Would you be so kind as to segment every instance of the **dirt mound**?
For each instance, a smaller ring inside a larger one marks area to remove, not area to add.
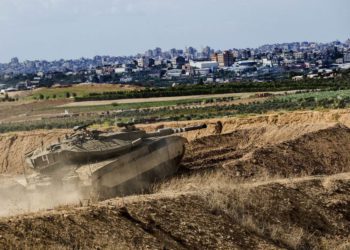
[[[0,174],[22,174],[26,167],[24,155],[29,152],[37,148],[43,147],[42,145],[46,146],[54,142],[56,142],[59,137],[63,137],[67,131],[59,130],[53,130],[49,131],[39,131],[31,132],[11,133],[0,135]]]
[[[247,228],[266,239],[269,239],[278,246],[289,249],[336,249],[338,244],[342,244],[349,240],[349,231],[350,221],[347,219],[350,211],[346,208],[350,201],[348,195],[343,196],[339,199],[335,198],[345,192],[349,192],[349,174],[345,180],[339,179],[332,180],[333,186],[323,186],[324,179],[302,180],[295,179],[285,183],[273,182],[267,184],[238,187],[235,189],[231,186],[221,189],[214,190],[209,193],[208,200],[212,203],[212,207],[218,211],[223,211],[230,216],[241,225]],[[332,203],[339,209],[334,209],[330,203]],[[320,199],[320,195],[324,197],[324,200]],[[311,188],[314,192],[309,192]]]
[[[191,192],[160,189],[158,194],[110,200],[99,204],[82,207],[62,207],[54,211],[44,212],[23,216],[0,219],[0,248],[66,249],[79,248],[156,249],[313,249],[345,249],[349,244],[349,195],[349,173],[338,176],[288,180],[279,180],[262,183],[233,185],[231,179],[226,176],[196,176],[185,180],[194,184],[207,182],[205,186],[198,186]]]
[[[301,124],[297,125],[272,125],[243,129],[238,129],[229,133],[221,135],[213,135],[205,137],[201,137],[190,142],[186,147],[187,151],[182,165],[185,169],[196,170],[206,168],[213,168],[220,167],[231,162],[242,158],[255,150],[268,146],[270,146],[296,139],[304,135],[328,128],[333,125],[325,124]]]
[[[350,136],[350,128],[340,125],[329,128],[305,134],[293,140],[283,142],[278,144],[265,146],[254,150],[241,158],[225,164],[224,168],[234,172],[238,176],[242,176],[246,177],[264,174],[281,176],[285,177],[330,174],[345,172],[350,170]]]

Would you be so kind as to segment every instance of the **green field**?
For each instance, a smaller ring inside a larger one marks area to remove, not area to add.
[[[50,88],[43,88],[34,90],[32,94],[27,97],[27,99],[63,99],[68,98],[81,97],[89,95],[92,93],[116,92],[122,91],[127,92],[134,90],[137,87],[133,87],[113,84],[100,84],[88,85],[80,84],[78,85],[74,85],[69,87],[55,88],[54,87]]]

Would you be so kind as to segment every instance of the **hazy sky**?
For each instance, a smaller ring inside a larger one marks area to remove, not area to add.
[[[300,41],[304,40],[325,42],[338,39],[343,41],[350,37],[350,0],[0,0],[0,62],[7,62],[12,57],[17,56],[20,60],[31,59],[49,59],[91,57],[95,55],[129,55],[144,51],[149,48],[160,47],[167,49],[174,47],[181,48],[192,45],[198,48],[208,45],[220,49],[255,47],[266,43]]]

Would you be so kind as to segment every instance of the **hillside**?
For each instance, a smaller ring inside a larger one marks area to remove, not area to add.
[[[54,211],[43,212],[16,217],[0,219],[0,247],[5,248],[19,248],[34,247],[38,249],[104,248],[131,249],[211,249],[215,248],[232,249],[309,249],[313,248],[324,249],[348,249],[350,242],[349,232],[350,212],[349,208],[350,174],[345,174],[325,177],[303,178],[280,180],[250,184],[233,184],[228,178],[218,174],[192,177],[187,184],[192,186],[187,190],[175,190],[181,186],[176,181],[160,189],[156,194],[112,200],[84,207],[62,207]]]
[[[223,126],[222,134],[215,134],[216,120],[207,121],[209,129],[183,134],[189,140],[186,153],[177,176],[155,186],[149,194],[113,199],[101,202],[80,200],[78,196],[72,195],[45,207],[52,209],[37,211],[42,207],[36,206],[36,202],[46,202],[34,196],[28,201],[19,194],[17,203],[6,203],[6,198],[0,206],[2,212],[7,211],[7,216],[0,218],[0,248],[69,249],[73,248],[142,249],[330,249],[348,249],[350,245],[350,147],[349,110],[332,110],[325,112],[310,111],[287,113],[274,113],[266,115],[221,119]],[[0,156],[1,170],[2,175],[12,176],[23,173],[23,153],[38,146],[52,142],[69,131],[54,130],[5,134],[0,137],[1,146],[14,157]],[[170,126],[194,125],[202,121],[164,124]],[[143,126],[147,130],[154,130],[159,124]],[[27,207],[18,210],[24,215],[12,214],[27,202]],[[62,194],[61,190],[54,191],[56,200]]]

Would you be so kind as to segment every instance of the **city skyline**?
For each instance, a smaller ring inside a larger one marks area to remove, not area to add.
[[[5,63],[15,56],[23,60],[47,60],[72,59],[84,57],[91,58],[96,55],[127,56],[141,53],[150,48],[160,47],[166,50],[173,48],[184,48],[189,45],[200,49],[208,44],[214,48],[220,49],[243,48],[255,48],[265,44],[271,44],[296,41],[329,42],[337,39],[343,42],[350,37],[346,24],[350,23],[350,16],[347,11],[350,6],[350,2],[345,0],[332,1],[328,0],[320,1],[312,0],[305,2],[301,0],[289,1],[270,0],[264,1],[252,0],[248,1],[224,0],[216,1],[210,0],[200,1],[194,0],[189,3],[183,0],[147,0],[104,0],[100,1],[88,0],[49,0],[45,1],[41,0],[2,0],[0,4],[0,31],[2,35],[0,42],[0,62]]]
[[[24,60],[16,56],[11,58],[6,62],[0,62],[0,64],[5,64],[9,63],[13,60],[18,60],[19,62],[32,61],[43,61],[52,62],[64,60],[65,61],[74,61],[84,59],[88,60],[93,59],[97,57],[101,57],[106,58],[104,57],[119,58],[128,58],[126,59],[144,57],[144,56],[152,58],[156,58],[158,56],[149,56],[146,54],[150,51],[154,51],[160,49],[162,54],[165,53],[170,53],[171,57],[171,50],[182,51],[185,55],[187,49],[194,49],[196,53],[200,53],[207,49],[210,49],[211,53],[229,51],[242,51],[249,50],[254,51],[259,50],[265,46],[274,47],[280,47],[282,48],[293,44],[297,44],[301,45],[305,43],[319,45],[328,45],[339,42],[341,44],[345,44],[343,43],[350,44],[350,37],[344,41],[335,40],[323,42],[309,41],[296,41],[280,43],[272,43],[262,44],[256,47],[232,48],[215,48],[208,45],[198,48],[193,46],[187,46],[184,48],[173,48],[165,49],[161,47],[149,48],[142,52],[138,52],[134,54],[128,55],[101,55],[103,54],[98,55],[94,55],[90,57],[83,56],[78,58],[57,58],[52,60],[42,59],[28,59]],[[195,58],[201,60],[205,58]],[[210,59],[209,56],[206,59]]]

